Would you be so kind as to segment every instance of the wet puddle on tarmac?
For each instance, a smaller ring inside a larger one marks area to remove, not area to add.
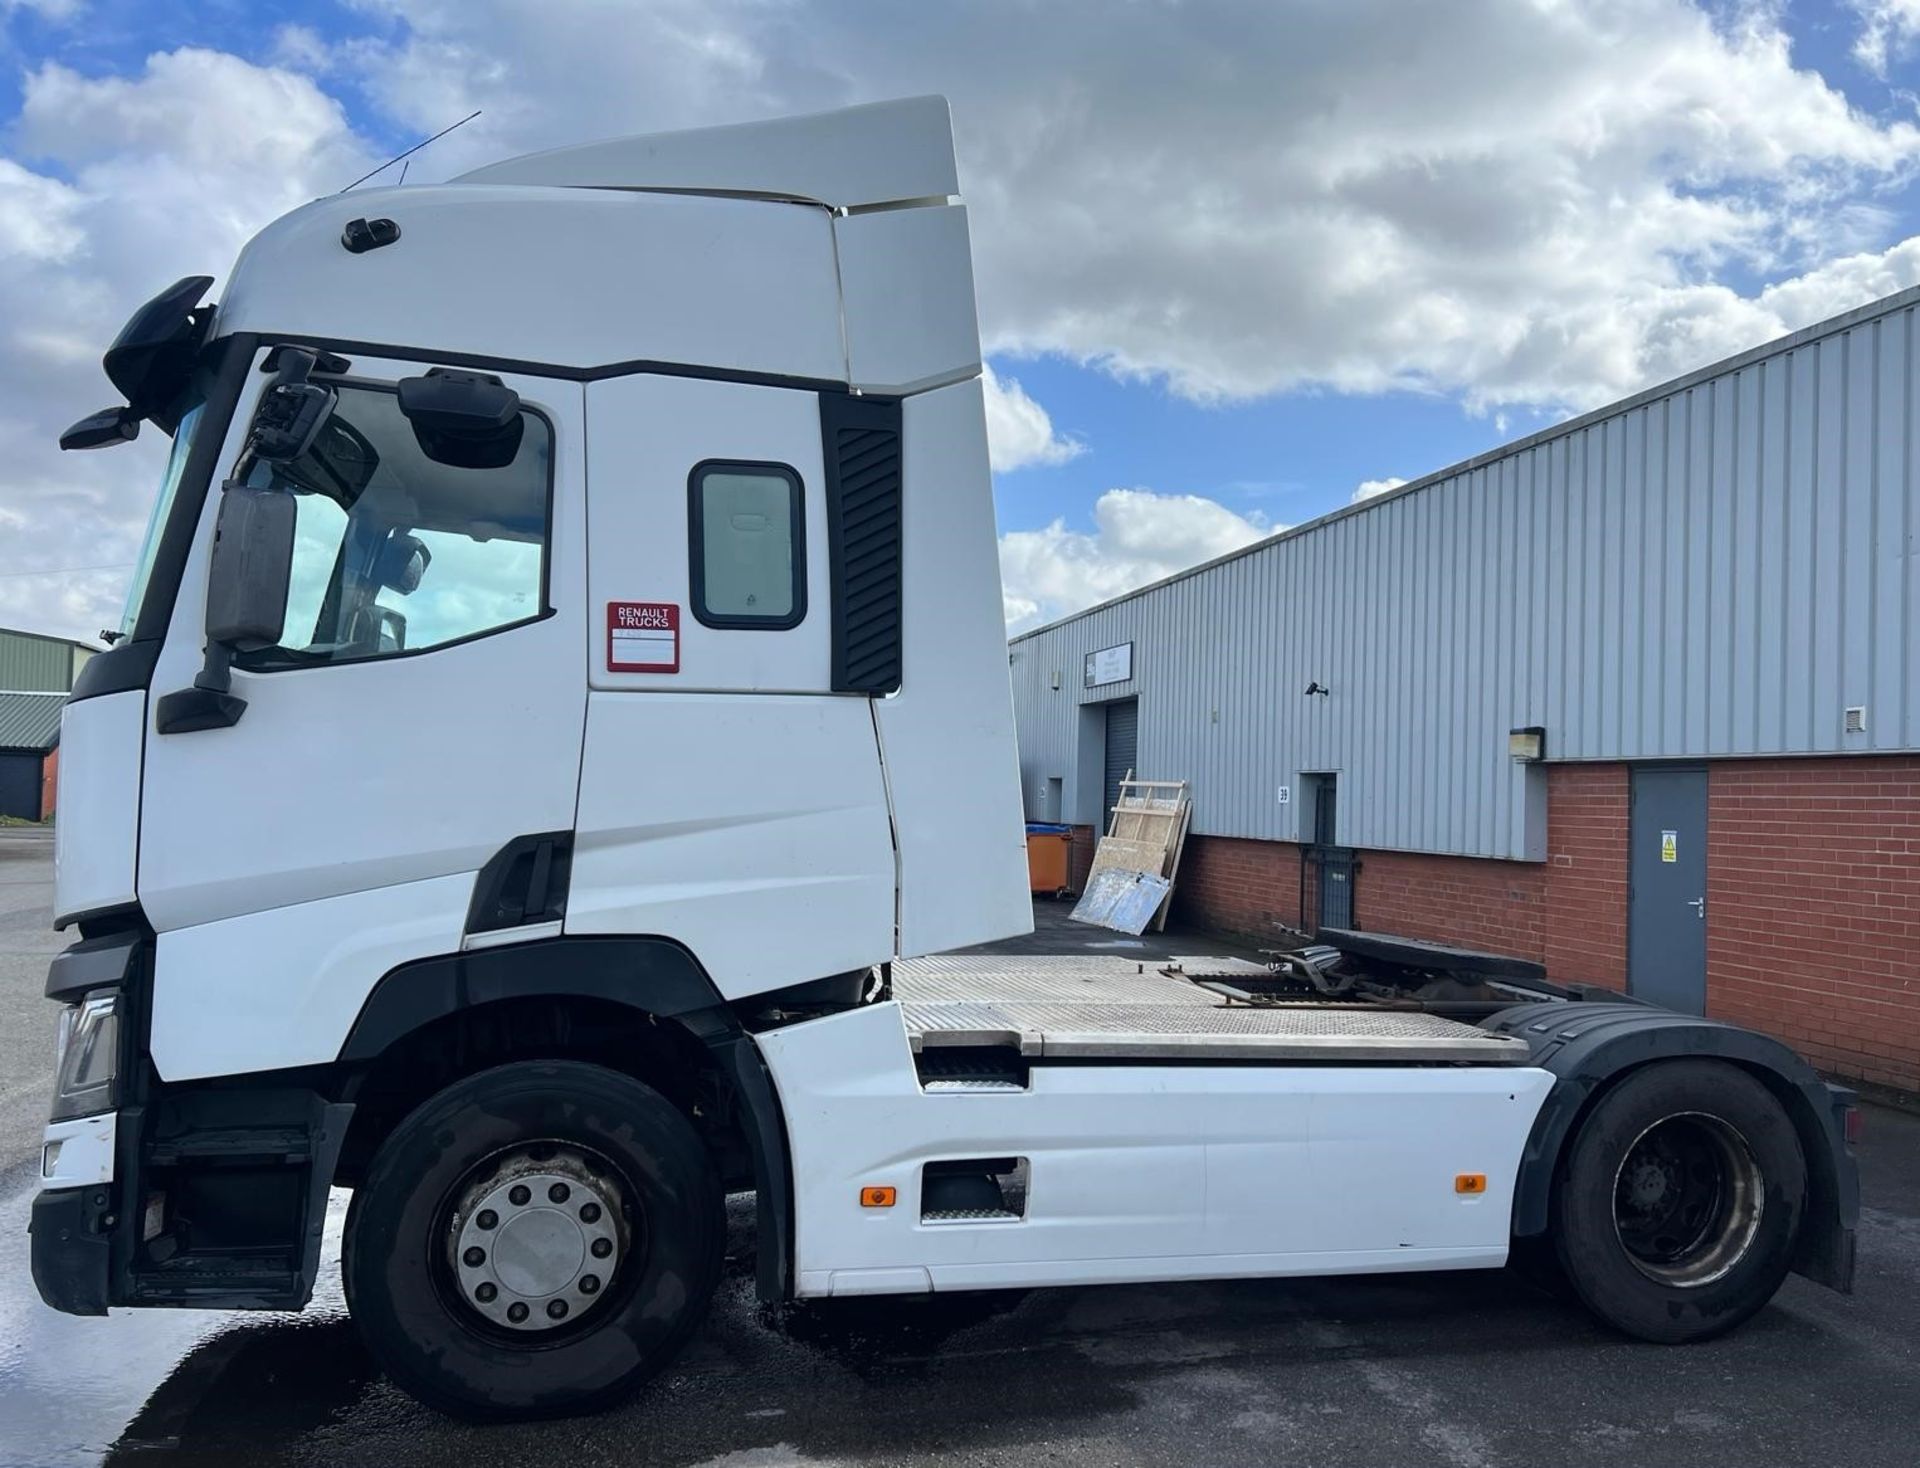
[[[246,1344],[267,1329],[283,1340],[274,1357],[277,1375],[310,1361],[313,1377],[358,1387],[373,1373],[370,1364],[357,1373],[342,1367],[362,1356],[339,1294],[337,1269],[324,1267],[314,1301],[302,1315],[175,1310],[115,1310],[106,1318],[71,1317],[46,1308],[36,1294],[30,1274],[28,1218],[36,1183],[30,1168],[12,1172],[0,1200],[0,1464],[8,1468],[67,1468],[132,1460],[179,1443],[182,1428],[207,1397],[209,1382],[234,1374]],[[282,1404],[291,1396],[311,1405],[312,1392],[275,1393],[273,1381],[222,1381],[219,1389],[286,1422]],[[326,1258],[335,1262],[348,1194],[336,1192],[330,1202]],[[307,1337],[296,1350],[288,1335]]]

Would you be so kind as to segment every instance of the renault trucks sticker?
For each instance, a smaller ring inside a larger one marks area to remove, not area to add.
[[[679,667],[680,607],[676,604],[640,602],[609,602],[608,607],[608,636],[607,667],[609,672],[678,673]]]

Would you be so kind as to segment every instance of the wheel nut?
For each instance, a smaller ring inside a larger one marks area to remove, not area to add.
[[[528,1308],[524,1303],[516,1302],[509,1306],[507,1314],[510,1322],[517,1324],[524,1322],[528,1314]]]
[[[485,1261],[485,1251],[477,1246],[471,1246],[463,1252],[463,1263],[470,1268],[479,1268]]]
[[[609,1239],[602,1237],[594,1240],[590,1247],[591,1252],[593,1257],[601,1259],[607,1258],[612,1253],[612,1243]]]
[[[569,1186],[562,1182],[556,1182],[549,1187],[548,1196],[551,1202],[555,1204],[561,1204],[565,1202],[570,1194]]]
[[[600,1281],[597,1275],[587,1274],[581,1277],[578,1283],[578,1287],[582,1293],[589,1296],[597,1293],[600,1287]]]
[[[601,1209],[598,1203],[588,1201],[580,1210],[580,1217],[583,1222],[590,1224],[597,1222],[601,1215]]]
[[[484,1209],[477,1216],[476,1223],[481,1230],[491,1230],[498,1225],[498,1215],[492,1209]]]
[[[488,1304],[494,1301],[497,1296],[497,1288],[492,1282],[483,1282],[475,1289],[475,1297],[481,1304]]]
[[[508,1197],[510,1202],[516,1207],[525,1205],[530,1201],[531,1195],[530,1189],[525,1184],[517,1184],[510,1189]]]
[[[568,1313],[568,1305],[564,1300],[554,1299],[549,1302],[546,1308],[546,1312],[552,1320],[562,1320]]]

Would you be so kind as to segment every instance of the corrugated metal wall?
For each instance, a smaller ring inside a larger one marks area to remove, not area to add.
[[[1494,453],[1011,643],[1012,672],[1028,810],[1039,811],[1047,777],[1066,780],[1068,818],[1093,823],[1099,797],[1084,790],[1081,703],[1138,695],[1141,774],[1193,780],[1198,833],[1297,840],[1301,772],[1340,772],[1340,840],[1349,845],[1529,859],[1544,858],[1544,782],[1507,757],[1510,728],[1544,725],[1550,759],[1598,760],[1920,750],[1920,653],[1911,626],[1920,608],[1920,443],[1915,437],[1916,289]],[[1081,687],[1085,652],[1133,641],[1133,681],[1093,690]],[[1866,708],[1866,732],[1845,732],[1847,707]],[[1316,680],[1330,696],[1303,695]]]
[[[64,692],[70,689],[77,672],[86,650],[65,641],[0,629],[0,691],[47,691]]]

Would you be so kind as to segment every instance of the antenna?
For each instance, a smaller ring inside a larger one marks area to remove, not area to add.
[[[481,115],[481,111],[477,110],[472,113],[411,147],[349,184],[339,192],[344,193],[402,161]]]

